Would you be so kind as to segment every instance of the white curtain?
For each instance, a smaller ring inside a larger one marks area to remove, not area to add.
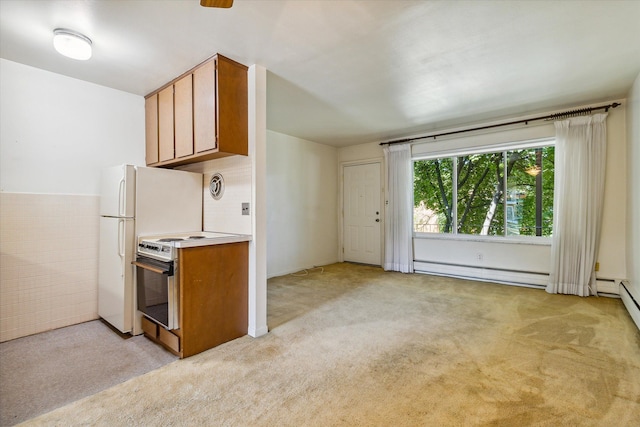
[[[596,294],[595,265],[600,238],[601,222],[603,207],[606,152],[606,114],[597,114],[592,116],[578,117],[556,122],[555,174],[554,195],[554,215],[551,254],[551,269],[547,292],[587,296]]]
[[[413,257],[412,234],[413,220],[412,211],[412,194],[413,190],[411,153],[410,145],[406,144],[387,146],[384,149],[387,167],[387,180],[388,198],[385,219],[385,248],[384,269],[390,271],[396,271],[407,273],[413,273]]]

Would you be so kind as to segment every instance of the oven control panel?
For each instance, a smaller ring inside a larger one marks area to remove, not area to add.
[[[138,243],[138,248],[137,252],[141,255],[146,255],[157,259],[170,261],[175,258],[175,248],[170,244],[163,242],[159,242],[147,241],[143,240]]]

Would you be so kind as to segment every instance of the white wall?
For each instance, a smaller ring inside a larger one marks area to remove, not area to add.
[[[268,333],[267,316],[267,221],[268,207],[266,194],[267,180],[267,69],[259,64],[254,64],[249,67],[248,76],[248,119],[249,155],[252,161],[252,197],[251,201],[252,223],[252,240],[249,246],[249,335],[255,337]]]
[[[0,58],[0,333],[0,342],[97,318],[97,289],[99,182],[101,168],[123,163],[141,164],[144,160],[144,99],[140,97],[9,61]]]
[[[125,163],[144,165],[144,99],[139,96],[112,89],[9,61],[0,58],[0,118],[2,125],[0,129],[0,191],[7,192],[65,194],[99,194],[99,172],[105,167]]]
[[[364,143],[366,144],[352,145],[354,146],[343,147],[338,150],[338,160],[340,163],[351,162],[381,158],[384,156],[383,149],[378,143]]]
[[[627,215],[626,219],[627,231],[626,251],[628,288],[636,300],[640,303],[640,166],[640,121],[640,75],[639,73],[629,94],[627,105],[627,128],[628,132],[626,145],[627,151]]]
[[[625,246],[627,238],[626,219],[627,187],[627,164],[626,160],[627,152],[626,113],[627,104],[626,100],[621,100],[622,106],[610,111],[607,120],[607,158],[605,180],[605,191],[601,241],[599,246],[598,259],[601,268],[596,274],[596,278],[615,279],[626,279],[627,269],[625,255]]]
[[[268,130],[267,135],[267,277],[286,274],[315,266],[338,262],[338,150],[333,147],[304,140]]]
[[[252,166],[250,156],[231,156],[179,167],[178,169],[201,173],[203,174],[203,231],[245,234],[252,235],[251,215],[242,215],[242,203],[250,203],[252,191],[251,181],[252,177]],[[209,190],[209,183],[214,173],[219,173],[223,176],[225,189],[222,198],[216,200],[211,197]]]
[[[545,283],[549,271],[550,253],[550,242],[546,244],[533,244],[494,242],[483,242],[476,239],[459,239],[421,238],[414,238],[414,256],[417,270],[428,271],[442,274],[453,270],[482,279],[497,279],[507,282],[541,285]],[[605,189],[605,206],[603,216],[603,230],[598,259],[601,268],[596,277],[602,279],[622,279],[626,277],[625,245],[626,241],[625,210],[625,201],[627,197],[627,185],[626,158],[627,154],[625,108],[623,100],[623,106],[610,110],[607,125],[608,130],[607,167]],[[509,138],[515,134],[513,129],[495,131],[491,137],[470,137],[466,134],[461,137],[413,146],[413,152],[441,151],[450,148],[470,147],[497,141],[495,136],[501,134]],[[369,143],[339,149],[339,162],[363,160],[383,156],[382,148],[376,143]],[[524,130],[525,139],[543,137],[549,130],[553,133],[553,126],[543,124]],[[606,292],[618,292],[612,282]],[[451,264],[452,268],[441,267],[442,264]],[[506,272],[515,270],[515,274]]]

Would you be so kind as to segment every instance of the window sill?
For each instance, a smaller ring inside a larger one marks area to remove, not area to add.
[[[518,236],[504,237],[506,236],[489,236],[467,235],[438,234],[424,233],[419,233],[413,232],[413,239],[436,240],[459,241],[473,242],[518,244],[529,245],[551,246],[551,237]]]

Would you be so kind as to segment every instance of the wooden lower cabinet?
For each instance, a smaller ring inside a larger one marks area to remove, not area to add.
[[[180,329],[170,331],[143,317],[142,328],[146,336],[183,358],[191,356],[247,334],[248,328],[248,242],[241,242],[179,249],[177,265],[180,290]]]
[[[180,322],[182,334],[181,352],[183,357],[190,356],[247,334],[248,326],[248,242],[234,243],[179,249],[178,270],[180,289]]]

